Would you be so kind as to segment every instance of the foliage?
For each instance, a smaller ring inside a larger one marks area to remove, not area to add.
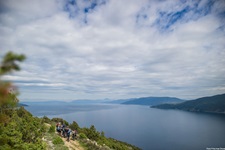
[[[51,123],[51,118],[50,120],[47,116],[43,116],[42,119],[43,123]]]
[[[129,144],[125,142],[119,141],[112,138],[101,137],[103,138],[97,142],[100,144],[104,144],[111,148],[111,149],[124,150],[132,150],[130,149],[135,150],[139,150],[139,148],[130,144]]]
[[[63,145],[57,145],[57,148],[56,146],[54,150],[69,150],[67,146]]]
[[[80,139],[87,139],[87,137],[84,133],[80,133],[79,135]]]
[[[82,128],[81,129],[77,123],[78,122],[73,121],[70,125],[69,123],[69,127],[73,130],[75,129],[79,131],[79,138],[87,150],[107,149],[111,148],[112,149],[124,150],[129,149],[137,150],[140,149],[132,145],[128,144],[124,142],[118,141],[114,139],[110,138],[106,138],[103,131],[101,132],[97,131],[94,125],[91,125],[90,128],[85,128],[87,127]],[[56,122],[54,123],[60,122],[64,122],[66,121],[61,118],[53,118],[52,121]],[[53,137],[53,143],[56,144],[61,144],[59,139],[55,137]],[[91,139],[89,140],[86,139]]]
[[[0,142],[1,140],[0,146],[1,144],[0,149],[5,149],[6,146],[10,149],[45,149],[45,145],[43,143],[41,139],[43,136],[44,131],[45,133],[45,128],[40,119],[35,117],[34,117],[22,107],[18,109],[17,109],[12,112],[12,117],[10,118],[10,122],[5,126],[0,126]]]
[[[105,145],[110,148],[112,149],[123,150],[131,149],[132,150],[139,150],[139,148],[124,142],[119,141],[114,139],[105,137],[103,130],[101,133],[97,131],[94,125],[90,125],[92,126],[89,128],[80,128],[80,139],[85,139],[86,135],[90,140],[95,141],[100,145]],[[85,142],[85,146],[89,148],[86,149],[100,149],[98,148],[100,147],[96,148],[96,144],[91,142]],[[102,147],[101,149],[103,149]]]
[[[63,140],[59,137],[58,136],[53,139],[53,144],[56,145],[60,144],[64,144]]]
[[[61,122],[61,124],[65,124],[67,126],[70,124],[65,120],[61,118],[53,118],[50,120],[56,123]]]
[[[59,135],[54,132],[55,133],[48,133],[50,132],[46,133],[45,134],[44,138],[47,143],[48,143],[46,149],[49,150],[53,150],[51,149],[58,150],[68,150],[68,148],[69,147],[65,146],[64,141],[63,143],[56,140],[54,139],[59,138]],[[53,144],[53,141],[55,140],[57,144]]]
[[[8,123],[10,120],[11,113],[13,108],[16,106],[17,106],[18,100],[16,97],[16,96],[18,93],[17,89],[13,86],[11,82],[1,80],[1,76],[13,72],[11,71],[16,71],[20,70],[20,68],[18,64],[15,62],[20,62],[24,60],[26,56],[22,55],[18,55],[11,52],[8,52],[4,57],[0,65],[0,123]]]
[[[4,81],[0,81],[0,93],[1,97],[0,102],[0,107],[1,113],[7,113],[7,110],[13,108],[11,107],[15,107],[18,101],[17,97],[16,99],[16,94],[17,94],[15,90],[13,94],[12,92],[10,91],[15,89],[15,88],[10,82]]]
[[[96,129],[94,125],[90,125],[92,126],[89,128],[84,128],[80,129],[79,133],[80,132],[81,132],[85,134],[89,139],[97,141],[99,139],[100,135],[100,134]]]
[[[50,125],[52,126],[50,127],[48,132],[50,133],[54,133],[55,131],[55,126],[54,125]]]
[[[69,125],[69,128],[73,130],[77,130],[77,132],[80,128],[77,122],[73,121],[73,123]]]
[[[85,128],[80,128],[77,122],[73,121],[69,126],[72,130],[76,129],[79,133],[79,137],[78,135],[80,141],[87,150],[93,150],[97,149],[104,150],[108,149],[127,150],[139,150],[139,148],[124,142],[119,141],[114,139],[105,137],[105,135],[103,131],[101,132],[97,131],[94,125],[91,125],[90,128],[84,127]],[[60,122],[64,122],[66,121],[61,118],[53,118],[52,121],[56,122],[54,123]],[[57,138],[53,136],[53,143],[56,144],[60,144],[60,141],[57,141],[60,139],[55,139]]]
[[[17,89],[13,86],[11,82],[1,80],[1,76],[15,71],[21,70],[19,66],[16,62],[21,62],[25,59],[25,55],[20,55],[10,52],[5,55],[0,65],[0,150],[15,149],[25,150],[30,149],[37,149],[41,150],[46,148],[46,145],[42,141],[43,133],[45,132],[45,128],[41,121],[41,119],[34,117],[27,111],[22,107],[19,108],[17,104],[19,100],[16,97],[18,93]]]
[[[89,141],[85,141],[83,140],[82,139],[81,144],[86,150],[103,150],[103,148],[101,148],[97,145],[94,144]]]
[[[26,55],[19,55],[12,52],[8,52],[4,57],[1,63],[0,68],[0,75],[4,75],[5,74],[10,73],[15,70],[15,71],[19,71],[20,69],[19,65],[15,62],[19,62],[17,61],[21,62],[24,61],[26,57],[24,56]]]

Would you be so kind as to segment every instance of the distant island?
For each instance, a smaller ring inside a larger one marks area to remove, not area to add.
[[[19,107],[24,106],[22,107],[27,107],[29,105],[21,103],[20,102],[16,105]]]
[[[131,99],[122,103],[122,104],[131,105],[146,105],[150,106],[155,105],[163,104],[167,103],[166,104],[170,103],[171,104],[184,102],[185,101],[178,98],[172,97],[140,97],[142,98],[137,98]]]
[[[188,111],[195,112],[202,112],[217,113],[221,113],[225,114],[225,94],[220,94],[222,95],[217,95],[208,97],[204,97],[193,100],[187,101],[181,102],[183,103],[173,104],[161,104],[153,106],[151,106],[151,108],[168,109],[176,109]]]

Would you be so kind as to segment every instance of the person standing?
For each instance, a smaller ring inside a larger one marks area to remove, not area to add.
[[[68,129],[67,134],[67,141],[69,142],[70,141],[70,137],[71,129]]]
[[[75,140],[77,133],[77,131],[75,130],[73,131],[72,132],[72,139]]]

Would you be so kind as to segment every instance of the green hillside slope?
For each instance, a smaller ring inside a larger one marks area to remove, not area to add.
[[[186,101],[182,103],[176,104],[164,104],[153,106],[152,107],[152,108],[169,109],[177,109],[189,111],[200,112],[204,112],[221,113],[225,113],[225,94],[220,94],[222,95],[218,95],[207,97],[199,98],[195,100]]]

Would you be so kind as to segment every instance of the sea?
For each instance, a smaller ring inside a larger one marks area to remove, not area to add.
[[[71,104],[67,103],[53,104],[35,104],[29,103],[29,106],[24,107],[35,116],[40,117],[46,116],[50,118],[62,118],[70,123],[76,121],[80,127],[89,127],[93,124],[99,132],[103,131],[107,137],[111,137],[134,145],[144,150],[204,150],[216,148],[225,149],[225,115],[221,114],[201,113],[181,111],[182,110],[167,110],[152,108],[148,106],[113,104]]]

